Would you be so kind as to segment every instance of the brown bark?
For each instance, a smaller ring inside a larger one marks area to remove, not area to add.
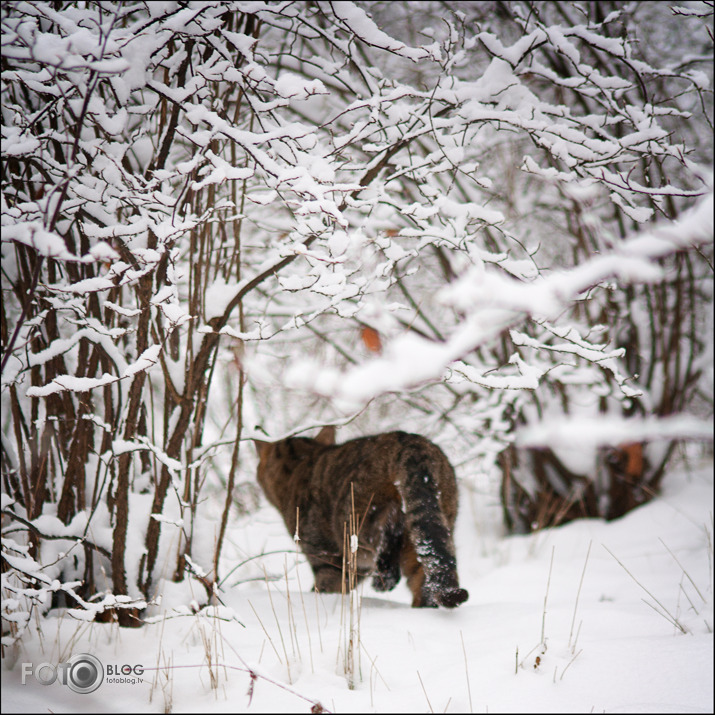
[[[573,473],[562,463],[554,452],[547,448],[517,448],[512,444],[500,454],[499,463],[502,472],[501,499],[505,523],[510,533],[526,533],[547,527],[555,526],[580,518],[604,518],[610,520],[620,517],[654,497],[658,491],[665,461],[653,468],[644,453],[645,443],[633,442],[598,451],[596,473],[586,475]]]

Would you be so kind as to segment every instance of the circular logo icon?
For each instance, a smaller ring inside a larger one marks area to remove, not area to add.
[[[102,663],[95,656],[88,654],[80,654],[72,657],[69,661],[69,666],[67,685],[75,692],[82,694],[87,694],[95,691],[102,684],[104,677],[104,669]]]

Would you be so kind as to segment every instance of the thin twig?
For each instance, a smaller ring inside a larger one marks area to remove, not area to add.
[[[315,707],[321,707],[315,712],[330,712],[318,701],[309,698],[282,683],[260,673],[254,668],[247,666],[239,666],[222,663],[215,663],[216,666],[241,672],[247,673],[253,677],[260,678],[282,689],[311,704]],[[207,663],[200,663],[198,664],[170,665],[160,668],[167,670],[190,669],[207,667]],[[158,670],[158,668],[150,667],[146,667],[144,671],[153,670]]]
[[[85,545],[101,554],[111,560],[111,554],[107,549],[89,541],[86,537],[78,537],[70,535],[56,535],[46,534],[41,531],[31,522],[9,510],[4,509],[0,512],[6,516],[21,523],[33,532],[37,536],[45,540],[66,540],[75,542],[72,548],[77,545],[81,544]],[[51,564],[48,564],[41,567],[45,568]],[[2,533],[12,533],[6,530]],[[68,555],[66,552],[63,558]]]
[[[545,627],[546,609],[551,577],[552,573],[553,562],[554,556],[555,546],[552,546],[552,550],[549,573],[548,577],[543,609],[542,618],[541,643],[543,644],[545,640]]]
[[[261,619],[256,610],[253,606],[250,600],[248,600],[248,603],[251,608],[256,616],[260,625],[264,632],[280,663],[283,664],[283,661],[279,653],[276,648],[272,638],[265,627]]]
[[[592,544],[592,539],[589,544],[584,565],[582,572],[575,603],[573,615],[569,637],[569,641],[568,646],[571,647],[571,639],[573,634],[573,630],[575,622],[579,598],[584,578],[589,557]]]
[[[263,552],[245,559],[232,568],[219,582],[219,588],[221,588],[226,580],[240,567],[251,561],[265,556],[277,554],[288,554],[292,553],[296,554],[300,554],[300,552],[295,550],[280,549],[278,550]],[[244,581],[240,581],[236,583],[241,583]]]
[[[292,680],[290,668],[290,660],[288,654],[279,620],[277,616],[268,582],[266,580],[267,589],[272,610],[279,634],[285,658],[286,666],[287,668],[288,679],[292,684]]]
[[[470,713],[473,713],[473,709],[470,683],[466,651],[462,632],[460,629],[460,636],[464,658],[466,680],[467,684],[468,696],[470,709]],[[518,648],[517,650],[517,657],[518,655]]]
[[[624,564],[603,544],[604,548],[644,591],[662,608],[665,613],[662,613],[646,601],[643,599],[646,604],[651,606],[655,611],[675,625],[682,633],[687,633],[687,631],[659,600],[644,586],[640,583]]]
[[[665,543],[662,538],[659,537],[659,540],[663,545],[676,562],[691,583],[703,602],[707,601],[697,586],[686,570],[675,555],[671,550]]]
[[[424,685],[419,672],[417,669],[417,675],[421,686],[429,707],[431,713],[435,713],[432,707],[428,696]]]
[[[583,649],[580,649],[574,656],[564,669],[561,674],[559,680],[562,680],[565,674],[565,673],[570,666],[583,651]]]

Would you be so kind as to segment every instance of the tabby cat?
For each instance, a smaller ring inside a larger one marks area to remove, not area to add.
[[[314,572],[316,590],[320,592],[340,592],[348,589],[343,563],[346,527],[353,512],[358,526],[357,572],[358,580],[373,574],[373,587],[381,592],[393,589],[404,573],[413,595],[412,607],[456,607],[468,599],[468,592],[459,586],[452,532],[457,512],[457,487],[453,468],[440,448],[423,437],[398,431],[360,438],[336,446],[334,427],[324,427],[316,438],[290,438],[271,443],[255,440],[259,458],[257,478],[268,499],[280,512],[290,533],[299,535],[299,543]]]

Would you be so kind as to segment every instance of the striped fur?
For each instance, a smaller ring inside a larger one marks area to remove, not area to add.
[[[457,489],[454,471],[443,452],[424,437],[403,432],[393,432],[352,440],[340,445],[334,445],[334,428],[326,427],[316,439],[291,438],[272,443],[255,441],[259,457],[258,480],[270,502],[278,508],[291,534],[299,533],[300,545],[314,571],[316,591],[339,592],[343,589],[343,548],[346,525],[350,523],[353,500],[358,529],[357,573],[360,580],[372,574],[374,587],[380,591],[392,590],[404,574],[413,595],[412,607],[455,607],[468,599],[468,592],[459,586],[452,532],[457,514]]]

